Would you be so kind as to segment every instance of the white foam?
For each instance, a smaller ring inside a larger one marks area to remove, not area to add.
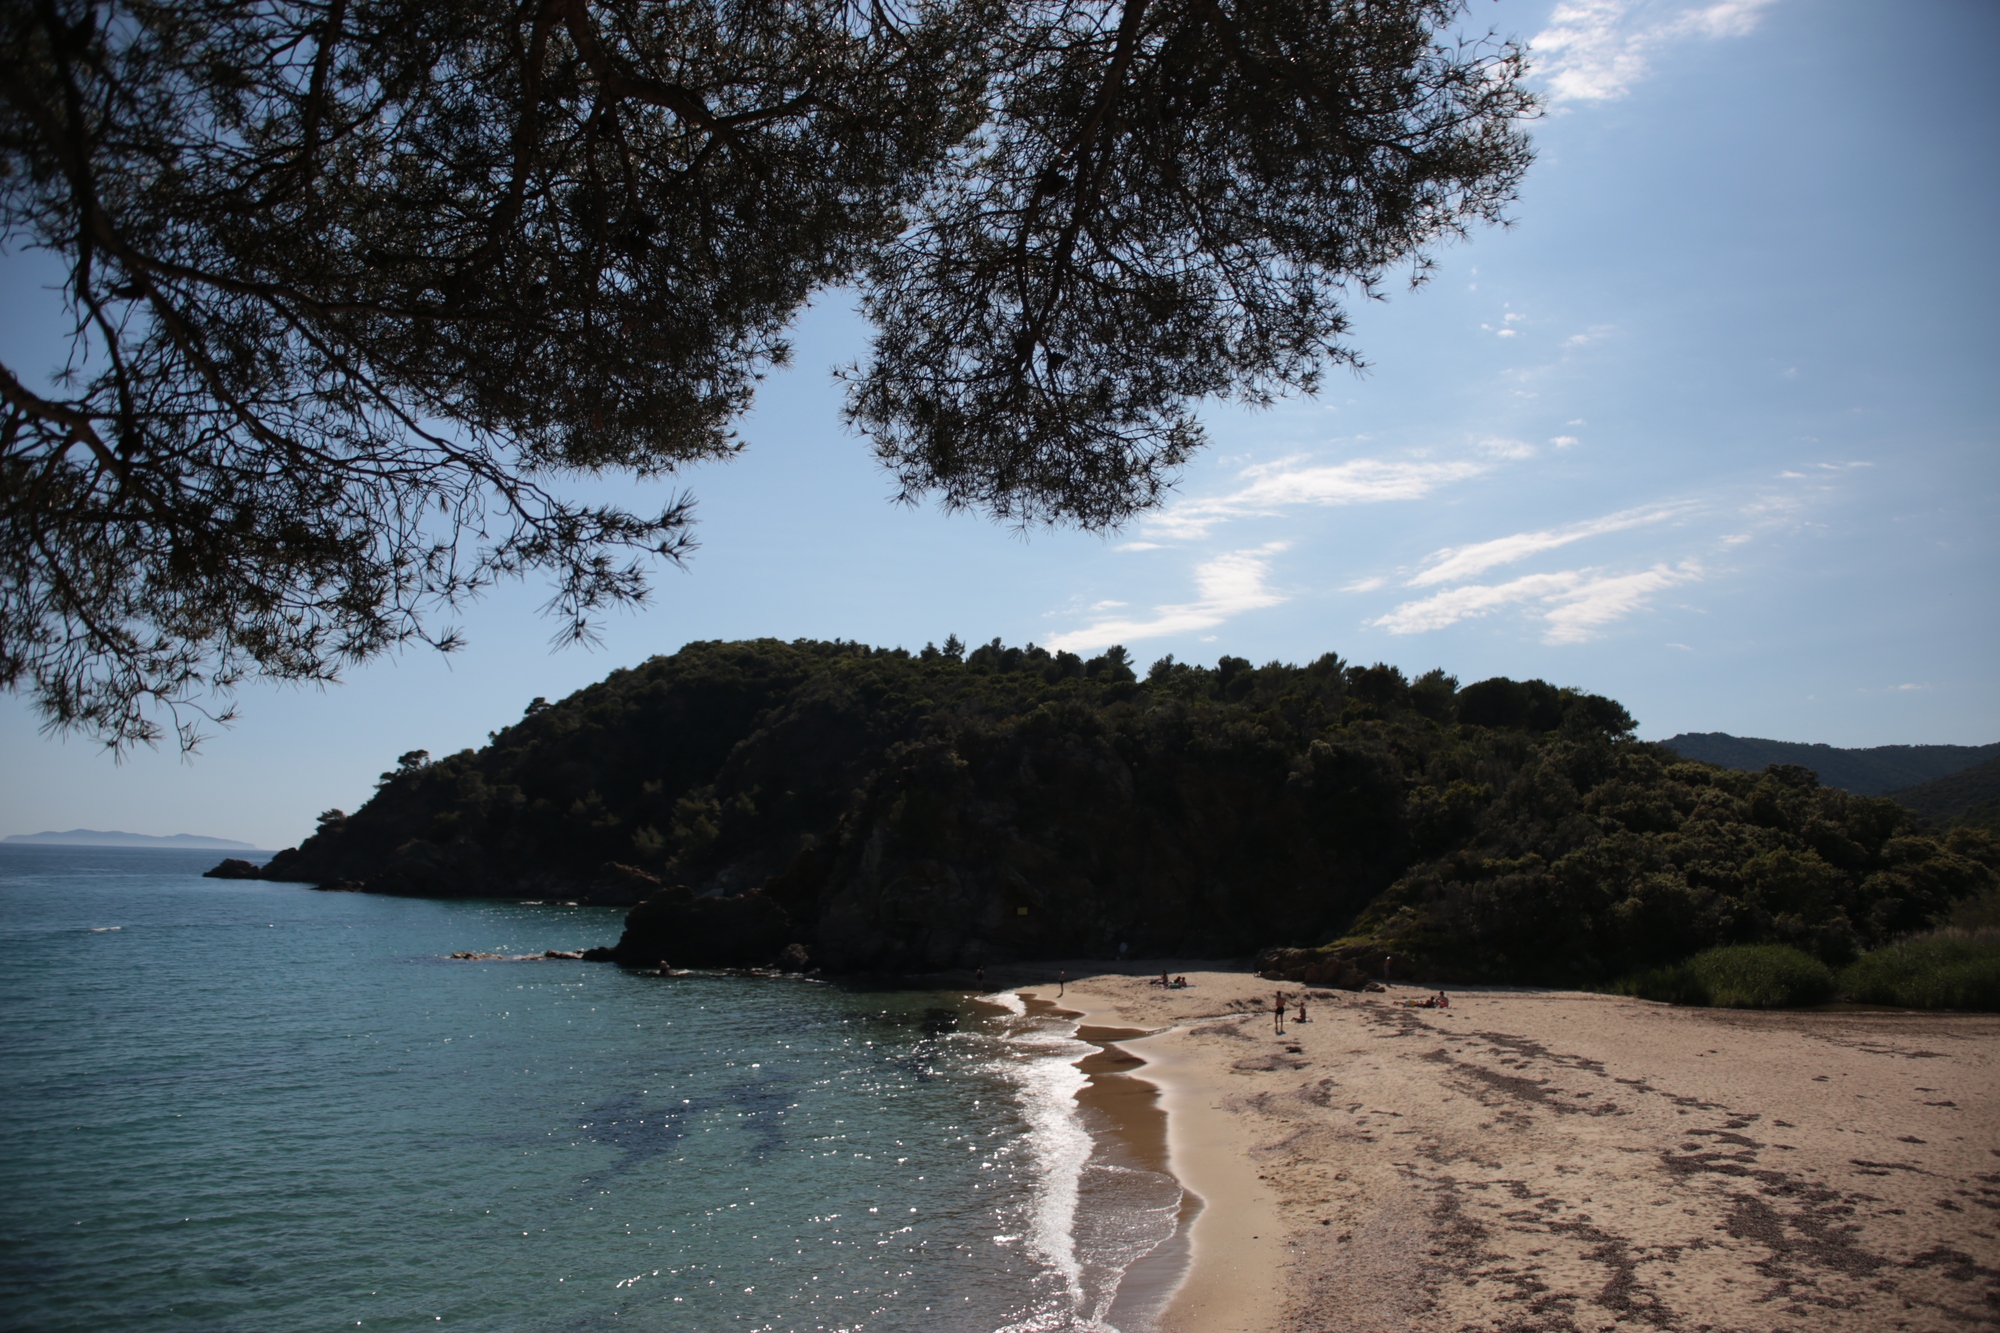
[[[1076,1254],[1075,1223],[1082,1175],[1094,1144],[1077,1116],[1075,1096],[1088,1079],[1073,1063],[1090,1049],[1068,1037],[1028,1038],[1028,1045],[1045,1050],[1025,1063],[1017,1075],[1037,1171],[1036,1198],[1028,1229],[1029,1243],[1062,1278],[1074,1306],[1083,1300],[1082,1269]]]
[[[1013,1083],[1028,1129],[1028,1148],[1034,1171],[1034,1191],[1024,1230],[1030,1249],[1062,1286],[1054,1308],[1045,1305],[995,1333],[1119,1333],[1107,1320],[1126,1269],[1173,1235],[1181,1198],[1179,1183],[1166,1175],[1091,1161],[1096,1145],[1082,1118],[1076,1095],[1090,1080],[1075,1064],[1097,1048],[1074,1038],[1075,1024],[1044,1018],[1008,1024],[1012,1054],[1001,1066]]]

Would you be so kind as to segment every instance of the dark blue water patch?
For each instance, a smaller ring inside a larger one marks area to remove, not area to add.
[[[959,1016],[954,996],[723,978],[650,978],[569,960],[411,966],[464,950],[509,954],[580,948],[616,937],[618,914],[604,909],[386,898],[199,876],[217,858],[204,852],[0,847],[0,932],[10,959],[0,976],[0,1143],[0,1307],[9,1326],[40,1330],[257,1330],[301,1328],[990,1329],[1017,1322],[1047,1300],[1047,1274],[1034,1257],[994,1238],[1017,1234],[1033,1188],[1020,1114],[993,1062],[995,1038]]]

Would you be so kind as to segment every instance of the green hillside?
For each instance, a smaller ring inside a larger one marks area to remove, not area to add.
[[[1890,791],[1889,796],[1942,826],[1965,826],[1981,828],[2000,835],[2000,756],[1923,784]]]
[[[968,654],[770,641],[698,644],[620,672],[552,706],[540,700],[482,749],[441,758],[406,754],[358,812],[328,811],[313,839],[272,859],[267,876],[408,894],[638,901],[617,952],[624,961],[704,965],[808,957],[832,969],[922,970],[1008,959],[1134,955],[1228,956],[1343,940],[1359,954],[1390,949],[1437,976],[1580,982],[1734,943],[1795,943],[1830,961],[1927,924],[1996,880],[1994,842],[1973,830],[1928,837],[1901,805],[1819,786],[1801,769],[1745,774],[1691,762],[1631,738],[1632,721],[1614,701],[1537,681],[1457,681],[1324,657],[1304,667],[1224,657],[1213,669],[1162,660],[1139,680],[1120,649],[1090,660],[991,643]]]
[[[1659,743],[1682,757],[1748,772],[1759,772],[1772,764],[1792,764],[1812,769],[1822,783],[1863,795],[1880,795],[1942,777],[2000,755],[2000,743],[1982,746],[1932,745],[1897,745],[1846,749],[1822,745],[1733,736],[1726,733],[1682,733]]]

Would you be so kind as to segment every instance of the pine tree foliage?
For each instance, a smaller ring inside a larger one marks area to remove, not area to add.
[[[565,479],[613,468],[656,477],[741,447],[731,431],[762,372],[785,361],[784,327],[816,290],[857,283],[880,333],[852,379],[850,411],[905,490],[1019,521],[1110,524],[1151,503],[1200,439],[1191,404],[1207,394],[1262,400],[1352,358],[1340,299],[1503,208],[1527,162],[1519,50],[1456,39],[1448,0],[1148,0],[1005,4],[995,0],[535,0],[509,7],[455,0],[18,0],[0,7],[0,238],[59,257],[72,330],[58,382],[0,366],[0,682],[29,692],[51,721],[120,745],[163,735],[158,718],[251,674],[310,681],[414,639],[454,646],[438,617],[496,579],[543,571],[565,635],[582,636],[603,606],[643,598],[647,562],[691,547],[688,498],[642,514],[566,498]]]

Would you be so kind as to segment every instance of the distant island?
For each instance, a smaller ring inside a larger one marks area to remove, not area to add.
[[[257,851],[254,844],[220,838],[182,833],[168,836],[145,835],[113,830],[75,829],[61,832],[47,831],[30,834],[7,835],[0,843],[47,846],[102,847]]]

